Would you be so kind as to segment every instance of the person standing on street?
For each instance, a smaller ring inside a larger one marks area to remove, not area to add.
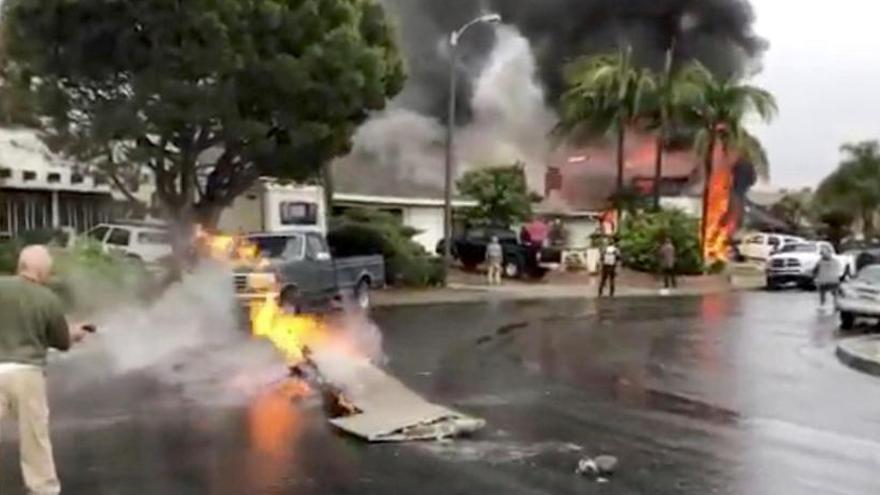
[[[659,261],[660,267],[663,277],[664,285],[664,289],[673,289],[677,288],[676,269],[676,250],[674,245],[668,236],[664,241],[659,250]]]
[[[20,253],[17,276],[0,277],[0,367],[0,419],[8,414],[17,419],[19,430],[21,468],[24,481],[31,495],[58,495],[61,490],[55,467],[49,432],[49,413],[45,369],[49,347],[66,352],[74,343],[81,341],[88,333],[83,326],[69,326],[64,315],[61,302],[56,295],[44,286],[49,277],[53,260],[45,246],[28,246]]]
[[[814,271],[814,282],[818,290],[820,299],[820,308],[825,307],[828,293],[830,292],[836,299],[836,292],[838,288],[842,271],[840,263],[834,258],[832,253],[828,248],[823,248],[821,252],[821,258]]]
[[[490,285],[501,285],[502,281],[503,249],[497,236],[493,236],[486,250],[486,256],[488,283]]]
[[[606,285],[609,287],[609,295],[614,298],[616,287],[615,288],[616,272],[620,259],[620,252],[613,237],[601,252],[601,277],[598,296],[603,297]]]

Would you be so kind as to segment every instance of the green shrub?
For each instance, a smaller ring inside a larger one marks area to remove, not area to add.
[[[347,211],[345,215],[332,220],[328,240],[335,256],[340,257],[371,255],[381,255],[385,258],[387,284],[405,286],[429,286],[441,284],[444,278],[442,262],[429,256],[421,245],[411,239],[419,232],[404,225],[400,219],[392,214],[370,209],[355,209]]]
[[[703,273],[703,268],[699,251],[699,221],[679,210],[668,210],[659,212],[645,212],[635,215],[627,215],[621,225],[619,236],[619,243],[624,263],[630,268],[641,271],[656,272],[659,267],[659,249],[664,238],[670,237],[676,249],[676,268],[679,273],[692,275]]]
[[[150,289],[153,279],[142,263],[127,258],[120,254],[109,254],[104,252],[101,245],[92,241],[81,241],[69,249],[58,249],[53,252],[54,258],[53,275],[49,285],[64,301],[71,311],[81,314],[90,314],[118,303],[143,299]]]

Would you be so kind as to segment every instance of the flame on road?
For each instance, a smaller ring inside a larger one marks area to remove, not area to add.
[[[267,294],[264,299],[253,302],[250,309],[250,317],[253,334],[257,337],[264,338],[270,341],[283,355],[288,364],[294,365],[304,360],[304,350],[319,345],[327,334],[323,324],[318,318],[310,315],[302,315],[285,312],[278,302],[275,294]]]

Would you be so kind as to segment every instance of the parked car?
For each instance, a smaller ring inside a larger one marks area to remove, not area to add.
[[[458,236],[453,239],[452,250],[453,256],[460,261],[466,269],[474,269],[485,261],[486,249],[492,238],[497,236],[502,246],[504,255],[503,266],[503,275],[508,278],[519,278],[524,276],[539,279],[546,275],[547,271],[556,267],[561,263],[561,250],[557,248],[522,244],[517,233],[509,229],[488,227],[490,228],[473,228]],[[442,254],[443,240],[438,245],[438,254]]]
[[[260,256],[269,262],[265,267],[242,266],[235,270],[235,286],[237,297],[242,303],[265,296],[267,291],[276,291],[280,302],[287,308],[300,312],[325,312],[334,307],[334,302],[342,298],[351,301],[359,308],[366,309],[370,307],[370,290],[385,286],[385,269],[383,256],[378,255],[333,259],[324,236],[316,232],[278,234],[258,234],[247,236],[247,240],[257,246]]]
[[[758,233],[747,236],[739,245],[738,250],[739,256],[747,260],[766,261],[771,255],[787,246],[794,244],[803,243],[804,239],[798,237],[780,234],[768,233]]]
[[[86,232],[86,236],[96,241],[104,246],[105,251],[117,251],[123,253],[126,257],[150,264],[156,263],[172,254],[169,232],[161,224],[133,223],[108,223],[100,224]]]
[[[880,265],[875,264],[863,268],[856,277],[846,283],[842,284],[836,301],[836,306],[840,314],[841,329],[848,330],[853,327],[857,318],[863,318],[880,319]]]
[[[813,284],[815,269],[821,258],[822,251],[827,249],[834,253],[834,247],[828,242],[821,241],[817,242],[804,242],[786,245],[779,251],[770,257],[767,263],[766,272],[767,288],[775,289],[787,284],[793,283],[803,288],[811,288]],[[851,256],[834,254],[833,256],[840,263],[840,279],[844,280],[857,273],[855,258]]]
[[[841,247],[841,252],[848,255],[853,256],[856,260],[856,268],[859,270],[867,266],[880,263],[880,240],[873,240],[853,241],[845,243]]]

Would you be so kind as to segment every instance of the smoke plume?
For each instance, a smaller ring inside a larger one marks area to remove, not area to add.
[[[380,0],[398,26],[401,49],[407,62],[409,80],[403,92],[356,135],[354,153],[336,165],[347,172],[363,165],[370,172],[356,175],[341,173],[340,189],[377,194],[393,191],[422,195],[436,192],[442,183],[444,129],[448,96],[450,54],[447,41],[449,33],[484,12],[499,12],[505,25],[498,30],[490,26],[475,26],[461,41],[456,76],[459,91],[457,120],[458,158],[462,168],[518,160],[527,163],[531,187],[540,190],[549,147],[546,137],[553,124],[555,103],[562,90],[562,72],[566,63],[578,57],[631,46],[638,63],[658,69],[674,39],[676,61],[698,60],[716,73],[724,75],[747,75],[757,71],[767,43],[753,32],[754,12],[746,0]]]
[[[279,351],[266,340],[252,338],[244,328],[232,285],[232,273],[221,266],[205,265],[164,292],[157,300],[145,304],[134,292],[95,313],[80,315],[97,324],[99,332],[80,349],[58,358],[55,364],[69,376],[62,384],[70,395],[109,378],[135,374],[151,378],[165,386],[174,388],[186,399],[208,405],[245,402],[269,389],[287,376],[287,364]],[[378,327],[361,314],[344,313],[332,330],[350,349],[375,362],[383,362],[382,339]]]

